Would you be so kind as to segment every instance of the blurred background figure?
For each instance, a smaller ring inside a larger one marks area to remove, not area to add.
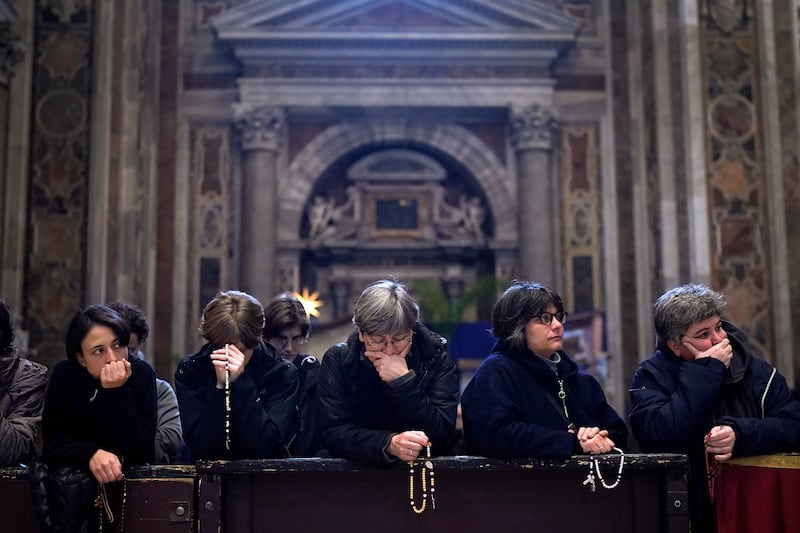
[[[41,417],[47,380],[47,370],[44,366],[21,357],[14,344],[15,333],[13,320],[9,309],[4,301],[0,299],[0,466],[15,466],[33,455],[40,439]]]
[[[155,444],[155,463],[184,463],[188,461],[188,451],[183,441],[178,401],[175,393],[169,382],[156,377],[157,399],[157,428]],[[128,345],[128,353],[130,358],[136,358],[147,361],[141,349],[148,337],[150,330],[150,325],[140,308],[130,303],[122,301],[116,301],[109,304],[110,308],[118,312],[128,325],[130,332],[130,339]]]
[[[295,457],[307,457],[316,455],[319,447],[316,429],[316,388],[321,364],[314,356],[302,353],[307,344],[311,328],[309,317],[301,301],[291,293],[285,292],[270,300],[265,308],[264,338],[273,346],[284,359],[295,365],[298,371],[299,388],[298,395],[298,419],[294,434],[289,443],[290,454]]]

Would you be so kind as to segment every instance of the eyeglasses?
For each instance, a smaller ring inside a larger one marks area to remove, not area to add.
[[[295,336],[290,338],[283,335],[279,335],[270,339],[270,343],[279,348],[286,348],[291,341],[292,345],[299,346],[303,345],[307,343],[307,338],[302,335]]]
[[[372,341],[366,340],[364,343],[367,348],[371,350],[377,351],[381,351],[385,350],[390,343],[395,350],[402,350],[411,340],[413,336],[413,333],[405,337],[398,339],[393,339],[390,341]]]
[[[553,318],[556,318],[561,324],[565,323],[567,316],[566,312],[561,311],[554,313],[544,312],[531,318],[538,318],[541,324],[547,326],[551,325]]]

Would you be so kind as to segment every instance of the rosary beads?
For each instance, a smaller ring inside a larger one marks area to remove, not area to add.
[[[98,527],[99,533],[103,533],[103,524],[106,517],[109,524],[114,524],[114,517],[110,502],[107,495],[105,484],[98,484],[98,493],[94,504],[98,509],[99,516],[98,519]],[[120,520],[119,533],[123,533],[125,525],[125,509],[127,497],[127,479],[123,475],[122,484],[122,495],[120,513]]]
[[[625,458],[624,452],[620,448],[614,447],[613,449],[620,453],[620,461],[615,481],[610,484],[606,483],[599,466],[599,462],[596,456],[591,456],[589,462],[589,471],[586,478],[582,483],[584,486],[589,485],[591,492],[595,492],[596,488],[595,478],[599,480],[604,489],[613,489],[617,487],[621,481]]]
[[[229,451],[231,443],[231,434],[230,430],[231,426],[230,413],[231,415],[230,394],[230,371],[228,365],[228,344],[225,344],[225,351],[226,360],[225,367],[225,382],[224,386],[225,402],[225,449]]]
[[[431,460],[431,449],[428,445],[426,448],[426,458],[419,461],[421,469],[421,479],[422,501],[421,506],[417,507],[415,500],[414,482],[415,472],[415,461],[408,461],[409,467],[409,495],[411,508],[417,514],[423,513],[426,509],[428,501],[430,498],[431,508],[435,510],[435,481],[433,463]]]

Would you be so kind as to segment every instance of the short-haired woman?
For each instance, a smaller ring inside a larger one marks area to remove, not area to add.
[[[293,293],[284,292],[273,298],[265,307],[265,316],[264,337],[278,352],[286,360],[295,365],[298,371],[299,390],[298,395],[298,420],[289,443],[289,451],[292,457],[304,457],[315,456],[319,450],[319,446],[316,429],[316,390],[320,368],[320,361],[312,355],[301,353],[307,342],[311,328],[310,320],[303,304]]]
[[[363,464],[382,465],[401,460],[412,461],[430,445],[433,454],[443,455],[450,452],[454,441],[458,388],[454,364],[446,352],[446,341],[420,323],[418,305],[402,284],[392,280],[381,280],[372,284],[363,291],[356,304],[353,319],[355,330],[346,341],[330,348],[324,356],[318,386],[320,405],[319,424],[323,445],[332,455]]]
[[[127,466],[153,462],[156,425],[156,392],[154,371],[143,361],[128,357],[129,328],[118,313],[104,305],[90,305],[76,314],[69,325],[65,342],[67,359],[60,362],[54,367],[46,397],[43,415],[44,461],[52,468],[67,466],[88,469],[100,484],[123,480],[123,459]]]
[[[484,360],[462,395],[462,411],[467,449],[471,454],[502,458],[521,457],[565,458],[577,453],[603,454],[627,443],[627,429],[624,422],[607,402],[601,387],[595,378],[579,370],[577,365],[562,349],[566,315],[561,297],[549,287],[536,283],[516,280],[507,288],[494,305],[492,312],[492,328],[497,341],[492,354]]]
[[[263,341],[264,311],[259,301],[251,295],[237,291],[219,292],[206,306],[201,321],[200,333],[208,341],[197,353],[182,360],[177,369],[175,379],[184,438],[191,451],[192,459],[250,459],[287,457],[286,447],[296,420],[297,372],[291,364],[281,358],[275,349]]]

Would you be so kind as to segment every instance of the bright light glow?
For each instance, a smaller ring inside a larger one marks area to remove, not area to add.
[[[302,294],[296,291],[293,293],[303,305],[306,311],[309,316],[318,317],[320,316],[319,308],[324,306],[324,303],[319,299],[319,292],[317,291],[310,294],[308,288],[304,286]]]

